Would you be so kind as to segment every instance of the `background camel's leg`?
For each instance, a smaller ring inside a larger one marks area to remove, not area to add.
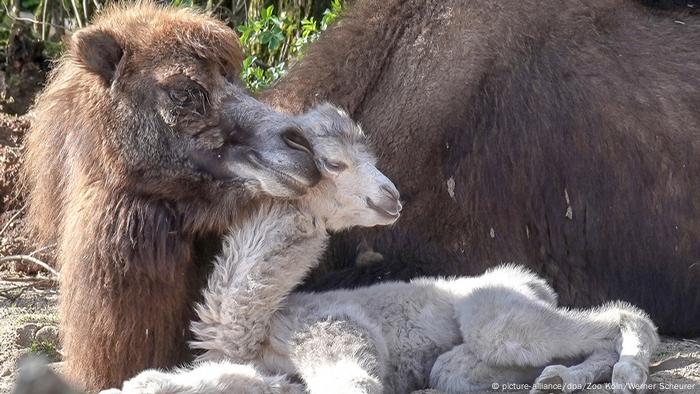
[[[384,361],[387,352],[386,348],[370,330],[352,320],[331,318],[312,322],[307,328],[296,333],[291,342],[291,358],[310,394],[326,394],[332,387],[332,392],[340,394],[379,394],[383,392]]]
[[[233,363],[228,361],[219,362],[205,362],[197,364],[191,369],[186,370],[182,369],[171,372],[164,372],[157,370],[146,370],[135,377],[125,382],[121,391],[115,389],[104,392],[104,394],[145,394],[173,394],[178,393],[201,394],[229,393],[246,394],[302,394],[306,392],[301,384],[290,383],[283,375],[269,376],[260,374],[253,366]]]
[[[610,381],[612,375],[613,365],[619,360],[619,354],[613,350],[605,350],[601,349],[594,352],[580,363],[569,367],[562,365],[551,365],[546,367],[535,381],[535,384],[530,393],[550,392],[559,390],[568,393],[584,389],[591,383]]]

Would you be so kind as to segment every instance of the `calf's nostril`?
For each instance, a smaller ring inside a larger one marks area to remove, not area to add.
[[[366,200],[367,205],[371,208],[381,213],[391,216],[397,216],[401,212],[402,206],[399,200],[390,199],[386,200],[381,200],[377,202],[368,197]]]
[[[289,128],[283,132],[281,136],[287,146],[293,149],[299,150],[307,153],[312,155],[312,148],[310,143],[301,133],[298,129],[294,128]]]

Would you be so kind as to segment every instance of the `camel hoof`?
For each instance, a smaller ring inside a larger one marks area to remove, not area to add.
[[[649,378],[648,369],[641,365],[640,363],[633,360],[620,360],[613,366],[612,383],[614,394],[643,394],[647,391],[646,384]]]
[[[535,382],[531,391],[532,394],[539,393],[569,393],[567,383],[571,383],[570,373],[569,373],[568,368],[562,365],[552,365],[545,368]]]

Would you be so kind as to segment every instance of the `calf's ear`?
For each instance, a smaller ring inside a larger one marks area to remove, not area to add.
[[[71,39],[71,52],[76,58],[80,62],[88,69],[98,75],[109,85],[119,76],[120,65],[123,61],[125,52],[123,47],[111,33],[97,28],[89,27],[76,32]]]

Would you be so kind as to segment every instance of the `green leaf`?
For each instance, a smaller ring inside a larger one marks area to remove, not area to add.
[[[268,19],[272,16],[274,10],[274,6],[272,5],[271,5],[266,8],[265,8],[261,14],[261,17],[263,20]]]

